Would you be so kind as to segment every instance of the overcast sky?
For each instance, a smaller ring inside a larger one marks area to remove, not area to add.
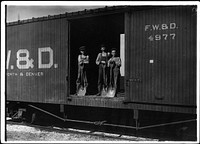
[[[7,6],[7,22],[11,22],[16,21],[19,19],[22,20],[27,19],[31,19],[33,17],[39,17],[51,15],[62,14],[66,12],[80,11],[86,9],[93,9],[98,8],[105,7],[105,5],[100,6],[100,5],[98,6]]]

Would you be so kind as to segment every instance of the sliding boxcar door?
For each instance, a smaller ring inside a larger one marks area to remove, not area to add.
[[[185,105],[196,106],[196,26],[197,28],[196,19],[196,8],[192,6],[180,6],[178,7],[152,7],[151,9],[137,10],[134,9],[130,12],[126,14],[125,21],[126,49],[126,100],[129,101],[143,103],[172,104],[175,105]]]

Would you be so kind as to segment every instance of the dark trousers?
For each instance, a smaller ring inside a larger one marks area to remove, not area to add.
[[[85,65],[81,65],[83,66],[78,65],[78,74],[76,82],[77,90],[82,86],[83,87],[87,87],[88,85],[87,77],[86,72],[87,66]]]
[[[98,92],[100,93],[102,88],[104,87],[105,89],[107,86],[107,81],[106,68],[106,64],[99,64],[99,68],[98,79]]]
[[[117,92],[117,90],[118,80],[120,72],[120,69],[116,67],[114,68],[111,67],[110,70],[110,86],[111,86],[116,89]]]

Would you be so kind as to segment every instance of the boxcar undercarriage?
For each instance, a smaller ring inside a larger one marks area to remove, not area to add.
[[[95,103],[93,103],[93,106],[75,105],[65,105],[47,104],[45,105],[37,103],[15,102],[7,102],[7,116],[12,118],[13,120],[22,121],[34,124],[50,125],[55,126],[72,127],[74,128],[89,129],[94,126],[97,131],[110,131],[117,132],[124,129],[124,133],[137,136],[146,136],[150,138],[161,138],[164,140],[176,140],[181,141],[185,140],[194,141],[196,140],[196,126],[197,124],[196,119],[196,115],[192,114],[184,114],[173,112],[163,112],[151,110],[135,109],[125,108],[123,109],[115,107],[110,108],[95,106],[94,107]],[[79,126],[82,124],[86,125],[85,127]],[[117,102],[116,105],[112,106],[117,106]]]

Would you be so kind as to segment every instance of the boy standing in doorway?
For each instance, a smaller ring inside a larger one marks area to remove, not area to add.
[[[107,87],[107,76],[106,71],[108,59],[108,55],[105,51],[106,47],[103,45],[101,45],[101,53],[99,53],[96,60],[96,64],[99,65],[98,81],[98,91],[97,96],[100,96],[101,94],[101,90],[104,89],[104,91]]]
[[[109,59],[108,63],[108,67],[110,67],[110,87],[111,85],[113,89],[114,88],[117,93],[117,86],[118,78],[120,73],[121,61],[120,57],[117,57],[116,54],[116,49],[114,48],[112,48],[111,53],[112,57]]]
[[[87,66],[89,63],[89,56],[87,55],[85,55],[85,46],[81,46],[79,49],[80,51],[80,55],[78,57],[78,74],[76,83],[77,89],[77,93],[79,89],[82,88],[82,89],[87,88],[88,84],[86,72],[87,70]]]

